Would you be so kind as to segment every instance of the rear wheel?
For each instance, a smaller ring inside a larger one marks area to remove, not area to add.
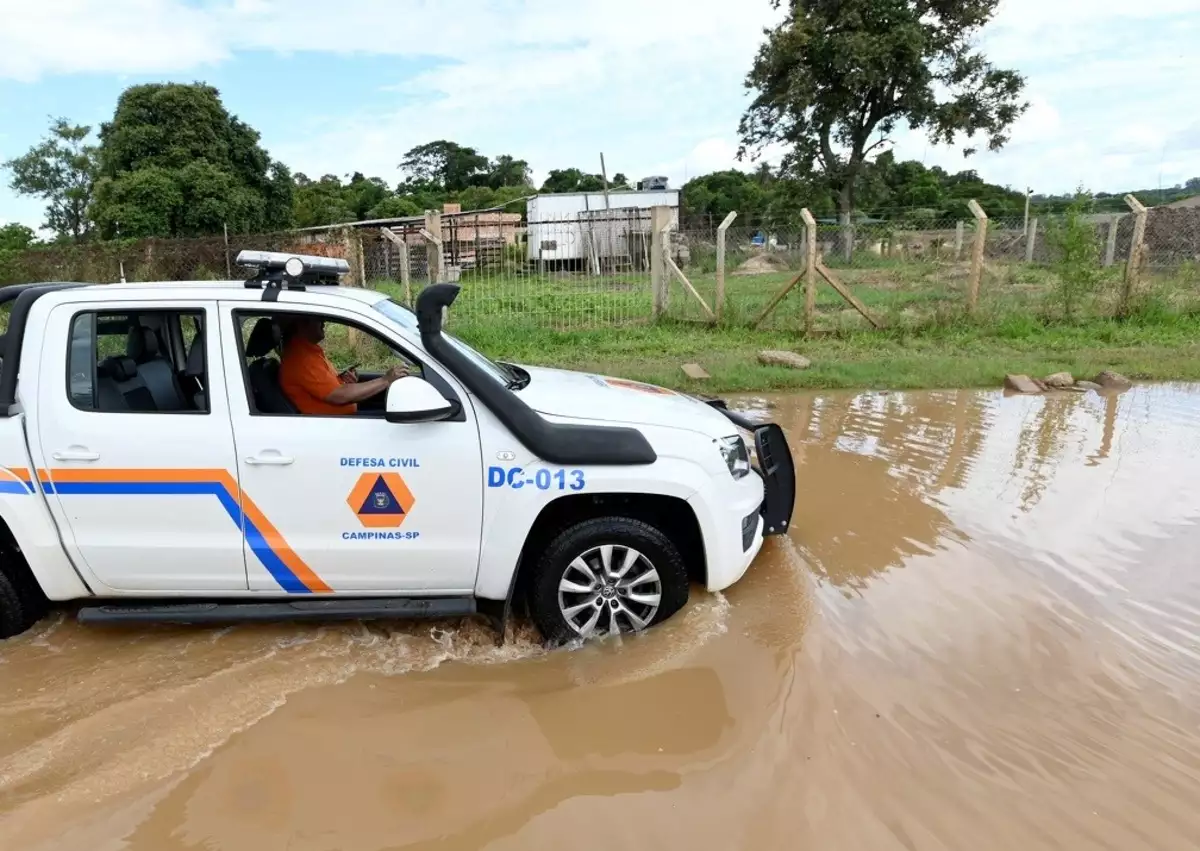
[[[48,601],[29,570],[19,550],[11,542],[6,545],[0,544],[0,639],[11,637],[24,632],[36,623],[48,611]]]
[[[536,565],[529,592],[529,609],[540,631],[549,641],[558,642],[604,634],[640,631],[673,615],[688,599],[688,575],[678,549],[659,529],[641,521],[623,517],[601,517],[577,523],[558,534],[543,552]]]

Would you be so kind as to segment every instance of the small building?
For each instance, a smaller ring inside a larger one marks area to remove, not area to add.
[[[671,207],[673,223],[678,226],[680,195],[679,190],[662,189],[649,191],[621,190],[590,192],[541,194],[527,200],[528,259],[540,263],[587,262],[594,267],[631,264],[638,267],[648,245],[651,207],[662,206]]]

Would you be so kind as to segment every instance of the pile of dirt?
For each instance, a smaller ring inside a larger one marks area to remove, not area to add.
[[[783,259],[769,254],[764,253],[753,255],[733,270],[732,275],[744,275],[767,274],[787,270],[787,265]]]

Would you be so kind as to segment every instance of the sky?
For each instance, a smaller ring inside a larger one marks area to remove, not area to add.
[[[360,172],[396,183],[405,150],[444,137],[492,156],[507,153],[529,161],[539,184],[550,169],[574,166],[597,172],[603,150],[610,175],[620,171],[632,179],[665,173],[677,187],[698,174],[736,166],[737,125],[748,99],[743,83],[765,28],[779,18],[770,0],[254,0],[0,0],[0,162],[24,153],[42,137],[52,115],[95,126],[111,117],[119,92],[132,84],[163,81],[204,81],[218,87],[228,108],[260,132],[270,155],[311,176]],[[975,168],[986,180],[1042,193],[1170,186],[1200,174],[1200,0],[1001,0],[1000,10],[979,39],[992,61],[1025,74],[1030,107],[1004,150],[963,159],[960,147],[933,147],[919,134],[905,129],[895,136],[895,155],[950,169]],[[0,222],[42,223],[42,203],[15,195],[0,173]]]

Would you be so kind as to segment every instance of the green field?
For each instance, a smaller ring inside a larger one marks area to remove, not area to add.
[[[449,329],[491,356],[520,362],[602,372],[694,391],[760,391],[796,388],[896,388],[997,386],[1008,371],[1040,375],[1065,370],[1084,378],[1109,368],[1142,380],[1200,380],[1200,285],[1188,268],[1150,278],[1125,319],[1115,319],[1120,269],[1112,270],[1068,320],[1056,299],[1053,272],[1033,265],[993,268],[983,281],[979,311],[969,317],[963,308],[962,287],[966,274],[962,264],[880,264],[876,267],[836,270],[859,298],[886,323],[883,330],[874,330],[827,285],[818,287],[815,333],[803,335],[803,288],[799,285],[759,330],[750,324],[777,289],[793,276],[790,272],[728,277],[725,317],[718,326],[698,321],[703,312],[674,285],[667,318],[651,322],[649,282],[562,276],[463,279],[463,294],[451,312]],[[756,355],[762,349],[788,349],[810,357],[813,367],[802,371],[758,364]],[[716,276],[691,272],[692,284],[711,302]],[[712,376],[704,382],[689,380],[679,368],[687,362],[699,362]],[[402,298],[396,286],[379,282],[376,286]],[[346,343],[332,340],[335,350]]]

